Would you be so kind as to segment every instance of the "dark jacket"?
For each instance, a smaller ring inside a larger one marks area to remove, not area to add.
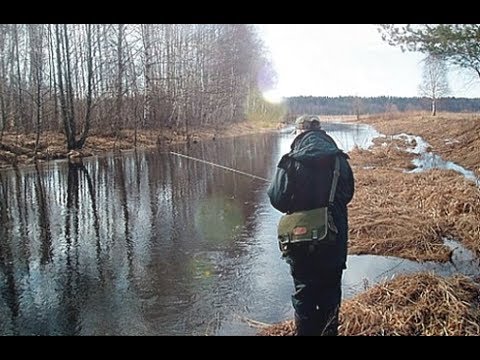
[[[347,205],[352,199],[354,192],[354,177],[348,161],[348,155],[338,148],[333,139],[322,130],[311,130],[298,135],[294,140],[291,146],[291,151],[283,156],[278,165],[276,172],[268,190],[268,194],[272,205],[281,212],[287,213],[327,206],[332,180],[335,158],[338,157],[340,161],[340,174],[335,195],[333,208],[331,208],[333,219],[339,231],[336,246],[331,247],[325,251],[326,266],[341,266],[345,268],[347,252],[348,230],[348,220]]]

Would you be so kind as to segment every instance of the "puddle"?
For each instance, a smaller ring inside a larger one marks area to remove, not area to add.
[[[391,138],[402,140],[414,147],[408,148],[406,150],[407,152],[415,154],[420,154],[425,153],[430,145],[421,137],[419,136],[402,133],[400,134],[395,135]]]
[[[412,162],[416,168],[407,172],[411,173],[415,173],[437,168],[442,169],[452,170],[463,175],[466,179],[475,183],[477,187],[480,187],[480,178],[477,177],[473,171],[465,169],[464,167],[451,161],[446,161],[440,156],[431,152],[427,152],[427,150],[430,146],[424,139],[419,136],[416,136],[402,133],[402,134],[395,135],[391,138],[403,140],[408,144],[412,145],[412,147],[406,149],[407,152],[419,155],[420,156],[412,160]]]
[[[480,180],[473,171],[465,169],[465,168],[453,162],[444,160],[438,155],[431,153],[422,153],[419,158],[416,158],[411,162],[417,167],[409,172],[414,173],[436,168],[452,170],[463,175],[466,179],[475,182],[476,186],[480,186]]]
[[[442,276],[449,276],[458,273],[472,277],[480,275],[480,259],[476,257],[474,253],[467,249],[460,242],[446,238],[443,243],[448,247],[453,250],[450,262],[442,263],[430,261],[424,262],[418,262],[410,260],[387,256],[369,255],[352,255],[348,256],[347,265],[347,269],[344,274],[343,283],[343,297],[348,298],[353,296],[379,282],[390,279],[401,274],[405,274],[417,272],[433,272]]]

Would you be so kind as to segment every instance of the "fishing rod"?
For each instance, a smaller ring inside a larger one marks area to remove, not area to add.
[[[197,158],[178,153],[172,151],[168,152],[173,155],[196,161],[220,168],[226,170],[239,174],[247,176],[252,178],[261,180],[266,182],[270,182],[271,181],[267,179],[256,175],[251,174],[232,168],[217,164],[212,162]]]

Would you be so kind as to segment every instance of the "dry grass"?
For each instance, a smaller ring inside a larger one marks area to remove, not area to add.
[[[385,335],[389,336],[396,335],[405,336],[422,335],[427,336],[432,335],[441,336],[480,335],[480,286],[464,276],[456,276],[444,278],[431,274],[419,274],[399,276],[392,280],[379,284],[350,300],[345,301],[342,305],[340,313],[339,335],[354,336],[365,335],[372,336]],[[265,336],[282,336],[295,334],[295,329],[293,321],[289,321],[262,329],[259,334]]]
[[[405,133],[418,135],[424,138],[427,142],[431,144],[434,152],[439,154],[445,159],[455,162],[469,169],[475,171],[480,177],[480,114],[440,113],[434,117],[424,114],[412,114],[398,113],[393,116],[374,116],[361,118],[360,122],[373,125],[377,130],[387,135],[392,135],[400,133]]]
[[[443,244],[442,236],[450,236],[461,242],[469,249],[480,255],[480,189],[461,175],[450,170],[441,170],[437,169],[419,173],[404,173],[411,167],[411,160],[414,155],[403,151],[405,143],[385,138],[379,138],[371,151],[356,149],[351,152],[351,163],[355,168],[356,192],[353,200],[349,207],[350,244],[349,248],[350,254],[371,254],[397,256],[419,261],[435,260],[440,261],[448,261],[452,252]]]
[[[389,140],[382,138],[378,138],[374,140],[374,146],[368,150],[357,148],[353,149],[349,154],[351,159],[350,164],[356,168],[361,167],[376,168],[383,167],[381,168],[396,169],[402,171],[414,168],[412,161],[415,155],[404,151],[405,146],[403,142]]]
[[[258,335],[261,336],[294,336],[296,335],[296,331],[295,324],[293,320],[289,320],[284,322],[265,327],[259,331]]]
[[[351,254],[372,254],[396,256],[419,261],[433,260],[440,261],[449,261],[451,252],[443,243],[442,236],[452,236],[474,252],[480,253],[480,190],[473,183],[466,180],[453,171],[443,170],[434,170],[414,174],[380,168],[369,170],[359,168],[355,172],[357,190],[349,209],[349,223],[350,237],[349,250]]]

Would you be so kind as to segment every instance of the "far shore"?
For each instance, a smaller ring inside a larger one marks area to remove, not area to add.
[[[135,141],[135,131],[130,129],[121,130],[118,134],[103,133],[92,131],[83,149],[67,151],[64,133],[51,131],[42,133],[37,151],[35,153],[35,134],[19,134],[6,131],[0,141],[0,169],[32,164],[36,161],[47,161],[59,159],[68,159],[76,161],[89,156],[118,151],[125,151],[137,149],[150,149],[166,147],[175,144],[190,142],[194,143],[221,138],[274,131],[278,128],[278,124],[257,124],[253,122],[244,122],[231,125],[222,125],[215,127],[191,128],[187,134],[183,131],[174,130],[169,128],[165,128],[153,130],[138,130],[136,145]]]

